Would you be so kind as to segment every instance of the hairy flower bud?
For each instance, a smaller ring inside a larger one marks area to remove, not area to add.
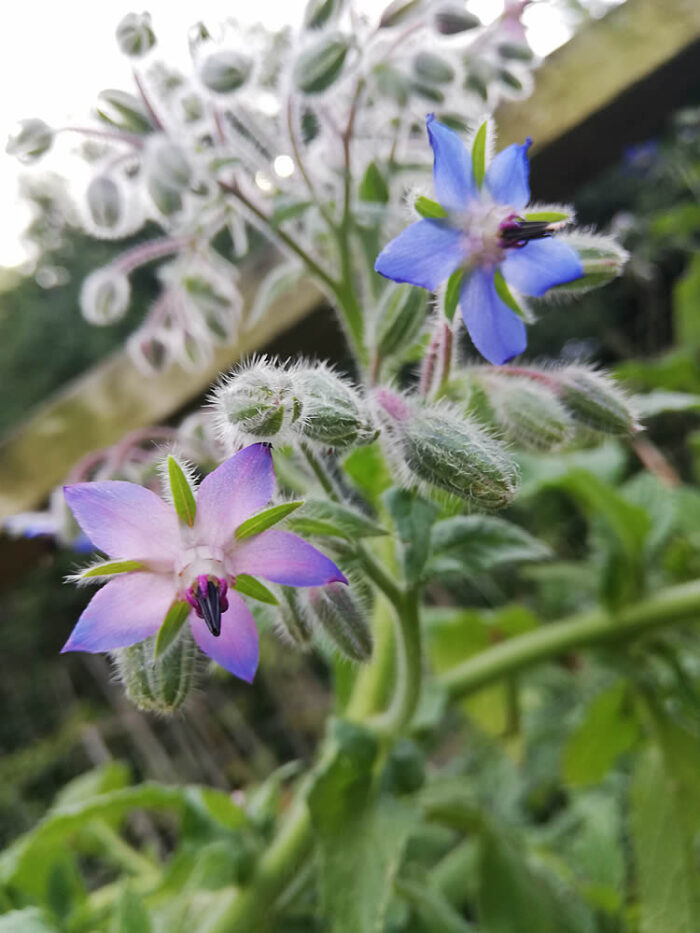
[[[113,653],[116,670],[124,685],[128,697],[139,709],[161,713],[171,713],[182,706],[192,685],[195,665],[195,643],[186,625],[175,642],[158,660],[154,660],[154,637],[126,648],[119,649]]]
[[[508,438],[518,445],[528,449],[547,451],[557,449],[570,440],[573,434],[573,423],[568,413],[551,388],[527,378],[498,374],[486,369],[478,379],[484,389],[496,420]]]
[[[379,26],[381,28],[390,28],[399,25],[414,15],[418,13],[423,5],[423,0],[393,0],[385,9],[381,16]]]
[[[300,405],[295,396],[289,374],[286,370],[272,365],[262,360],[234,374],[231,378],[220,385],[215,394],[215,406],[222,435],[229,436],[233,430],[234,437],[250,441],[256,441],[277,439],[281,432],[300,417]]]
[[[39,119],[25,119],[19,123],[14,133],[10,135],[5,149],[9,155],[16,156],[22,163],[29,163],[39,158],[50,149],[53,142],[54,132],[45,122]]]
[[[199,71],[199,77],[204,86],[216,93],[226,94],[238,90],[248,79],[252,70],[252,60],[246,56],[232,49],[221,49],[208,54],[202,62]]]
[[[557,385],[559,399],[573,419],[595,431],[607,434],[620,435],[628,435],[640,429],[637,419],[629,401],[620,387],[608,376],[584,366],[570,366],[551,373]]]
[[[144,55],[155,45],[156,39],[155,34],[151,26],[151,19],[149,14],[145,12],[141,14],[130,13],[123,17],[116,29],[116,36],[119,47],[122,53],[131,57],[139,57]]]
[[[375,324],[376,351],[381,359],[395,355],[410,345],[417,337],[425,321],[428,307],[427,292],[406,285],[402,285],[389,290],[379,310]]]
[[[479,27],[481,23],[480,19],[475,15],[465,10],[463,4],[446,4],[440,6],[435,14],[434,21],[436,30],[443,35],[453,35]]]
[[[620,275],[630,255],[612,237],[576,231],[570,233],[562,234],[560,238],[577,252],[580,258],[583,270],[583,276],[569,283],[558,285],[551,289],[549,294],[553,297],[566,294],[578,294],[607,284]]]
[[[305,604],[303,597],[298,590],[291,587],[283,586],[279,588],[281,598],[277,613],[277,628],[282,637],[301,650],[306,650],[311,646],[313,638],[313,630],[308,608]]]
[[[191,178],[191,168],[181,147],[174,143],[164,135],[158,135],[151,138],[148,144],[146,162],[148,175],[157,178],[159,183],[164,187],[179,191],[188,186]]]
[[[368,660],[372,653],[372,638],[366,615],[346,585],[335,583],[327,586],[309,589],[308,598],[316,620],[320,628],[338,650],[349,659],[362,662]]]
[[[114,180],[105,175],[97,175],[91,180],[86,192],[86,200],[90,216],[97,228],[109,231],[118,226],[122,218],[124,208],[122,194],[120,187]]]
[[[517,468],[502,446],[474,421],[445,405],[426,407],[418,406],[385,389],[381,389],[375,394],[389,454],[408,485],[437,487],[482,508],[497,508],[505,506],[513,497],[517,482]]]
[[[295,431],[305,439],[338,449],[344,449],[357,444],[368,443],[377,435],[359,393],[346,381],[327,368],[321,365],[297,370],[291,373],[295,395],[301,403],[301,417],[294,424]]]
[[[152,121],[144,104],[138,97],[118,89],[108,89],[103,91],[98,95],[97,114],[103,121],[125,132],[141,134],[151,132],[153,128]]]
[[[310,95],[322,92],[332,85],[341,74],[345,60],[349,50],[349,38],[339,33],[331,35],[325,36],[305,50],[298,58],[294,70],[294,78],[297,88],[302,92]]]
[[[130,301],[130,285],[126,274],[112,266],[107,266],[94,271],[84,280],[80,295],[80,305],[82,314],[90,323],[100,326],[105,326],[120,320],[126,312]]]

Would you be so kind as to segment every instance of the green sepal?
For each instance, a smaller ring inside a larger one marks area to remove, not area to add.
[[[154,648],[154,659],[157,660],[161,657],[173,643],[179,634],[191,610],[189,603],[185,601],[175,601],[170,607],[157,633]]]
[[[80,577],[84,579],[95,577],[110,576],[129,572],[138,571],[145,569],[142,562],[134,560],[125,560],[121,561],[110,561],[96,565],[90,567],[81,572]]]
[[[500,271],[496,270],[494,274],[494,285],[497,294],[502,301],[523,320],[527,320],[526,314],[520,306],[510,291]]]
[[[473,174],[478,187],[481,188],[485,176],[486,168],[486,147],[488,124],[485,120],[479,128],[475,136],[471,154]]]
[[[236,539],[241,540],[261,533],[279,522],[298,508],[303,504],[303,499],[276,505],[257,513],[240,524],[235,532]]]
[[[246,596],[271,605],[280,605],[274,594],[257,579],[247,574],[238,574],[232,589]]]
[[[571,214],[558,211],[527,211],[522,214],[526,221],[534,221],[554,223],[558,223],[563,221],[567,221],[571,219]]]
[[[419,196],[414,203],[414,208],[418,214],[427,219],[443,219],[447,217],[447,211],[437,202],[424,196]]]
[[[448,280],[445,293],[443,306],[445,317],[448,321],[452,321],[459,303],[461,286],[464,275],[464,269],[458,269],[452,274]]]
[[[171,454],[168,458],[168,473],[174,508],[179,518],[186,524],[191,527],[194,523],[196,512],[196,505],[194,496],[188,480],[178,461]]]

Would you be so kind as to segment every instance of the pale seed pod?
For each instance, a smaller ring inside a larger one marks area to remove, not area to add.
[[[91,219],[99,229],[110,231],[117,227],[122,219],[124,208],[122,193],[118,184],[112,179],[105,175],[97,175],[91,180],[86,192],[86,200]]]
[[[128,308],[130,299],[130,287],[128,278],[126,274],[112,266],[107,266],[94,271],[84,280],[80,295],[80,303],[81,311],[86,320],[95,325],[102,326],[110,325],[123,318]]]
[[[308,599],[319,627],[341,653],[350,660],[361,662],[368,661],[372,653],[372,637],[366,614],[353,596],[348,586],[341,583],[335,583],[326,586],[313,588],[308,591]]]
[[[193,683],[195,664],[195,643],[186,625],[173,645],[156,662],[153,657],[154,637],[129,647],[120,649],[112,653],[117,672],[124,685],[128,697],[139,709],[164,714],[173,713],[184,703]]]

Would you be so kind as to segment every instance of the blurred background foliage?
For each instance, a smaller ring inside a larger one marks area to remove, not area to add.
[[[697,861],[700,812],[700,644],[693,628],[678,625],[623,649],[565,653],[550,664],[472,695],[447,713],[440,692],[428,695],[412,737],[399,745],[382,778],[395,794],[418,797],[424,820],[404,826],[400,813],[387,817],[388,834],[407,837],[400,877],[386,911],[386,931],[484,931],[516,933],[692,933],[700,913]],[[0,913],[0,933],[109,930],[115,933],[213,929],[233,879],[244,879],[272,830],[295,774],[295,761],[309,762],[330,706],[329,677],[348,678],[348,669],[292,652],[267,638],[255,691],[232,678],[214,676],[178,717],[150,719],[129,706],[100,656],[58,657],[58,651],[88,595],[60,583],[77,558],[36,541],[28,553],[32,567],[4,576],[0,598],[5,643],[0,662],[0,846],[16,840],[0,858]],[[449,553],[443,580],[433,586],[427,636],[432,663],[438,672],[492,644],[568,615],[603,606],[616,609],[662,587],[700,576],[700,436],[700,110],[687,109],[670,118],[664,135],[626,152],[619,163],[575,194],[580,222],[614,230],[634,256],[622,278],[571,306],[549,307],[530,331],[531,356],[592,360],[613,368],[633,391],[646,392],[647,431],[635,440],[562,455],[522,456],[523,491],[507,515],[523,529],[518,537],[495,526],[477,554]],[[104,263],[117,246],[89,240],[61,220],[54,192],[34,191],[38,214],[31,233],[42,253],[34,278],[22,279],[0,296],[0,380],[5,388],[0,427],[4,430],[68,379],[119,345],[134,323],[91,329],[77,314],[77,290],[86,270]],[[279,931],[316,930],[313,893],[303,879],[287,896],[288,914]],[[353,455],[352,473],[372,499],[384,488],[367,449]],[[345,734],[350,766],[362,752],[363,735]],[[450,581],[449,558],[470,570],[469,583]],[[145,274],[136,285],[145,300],[155,284]],[[331,865],[327,877],[343,888]],[[229,791],[247,785],[246,797]]]

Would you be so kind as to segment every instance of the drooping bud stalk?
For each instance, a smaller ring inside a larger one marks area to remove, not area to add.
[[[282,637],[301,650],[309,649],[313,640],[313,629],[308,607],[303,595],[296,589],[291,587],[282,586],[277,589],[282,594],[276,616],[277,630]]]
[[[557,397],[554,387],[523,377],[511,377],[485,368],[477,373],[478,382],[483,388],[496,421],[504,431],[508,439],[525,448],[544,451],[555,450],[571,440],[575,428],[570,416]]]
[[[608,376],[585,366],[569,366],[551,373],[556,382],[559,398],[571,417],[577,422],[595,431],[615,435],[628,435],[637,432],[640,427],[630,402],[621,388]]]
[[[109,325],[121,319],[127,311],[130,299],[130,285],[126,274],[118,269],[113,264],[94,271],[84,280],[80,295],[80,305],[83,316],[91,323],[100,326]]]
[[[128,698],[140,709],[164,714],[173,712],[182,706],[193,683],[195,663],[195,644],[186,625],[177,639],[158,660],[154,660],[154,637],[134,645],[117,650],[113,654],[116,670],[124,685]]]
[[[22,163],[29,163],[39,158],[50,149],[54,138],[54,130],[43,121],[39,119],[25,119],[19,123],[14,133],[10,135],[5,149],[9,155],[16,156]]]
[[[478,507],[497,508],[505,506],[513,497],[517,482],[517,468],[502,446],[477,423],[446,405],[419,406],[385,389],[381,389],[374,395],[378,405],[378,416],[383,425],[389,455],[396,464],[407,484],[437,487]]]
[[[301,405],[296,397],[288,371],[260,359],[248,367],[239,371],[217,388],[214,401],[217,420],[223,437],[233,440],[255,441],[279,439],[280,434],[297,421],[301,413]]]
[[[117,42],[122,53],[131,57],[139,57],[144,55],[155,45],[156,39],[155,34],[152,28],[150,15],[145,12],[141,14],[130,13],[123,17],[116,29]]]
[[[343,584],[336,583],[323,587],[313,588],[308,591],[308,599],[319,627],[337,649],[350,660],[361,662],[369,660],[372,653],[372,638],[366,614],[352,594],[349,587]]]
[[[376,437],[376,431],[361,396],[349,383],[323,365],[303,368],[291,372],[295,398],[299,399],[301,406],[301,417],[292,424],[295,432],[305,440],[337,449],[346,449],[354,445],[368,443]]]

